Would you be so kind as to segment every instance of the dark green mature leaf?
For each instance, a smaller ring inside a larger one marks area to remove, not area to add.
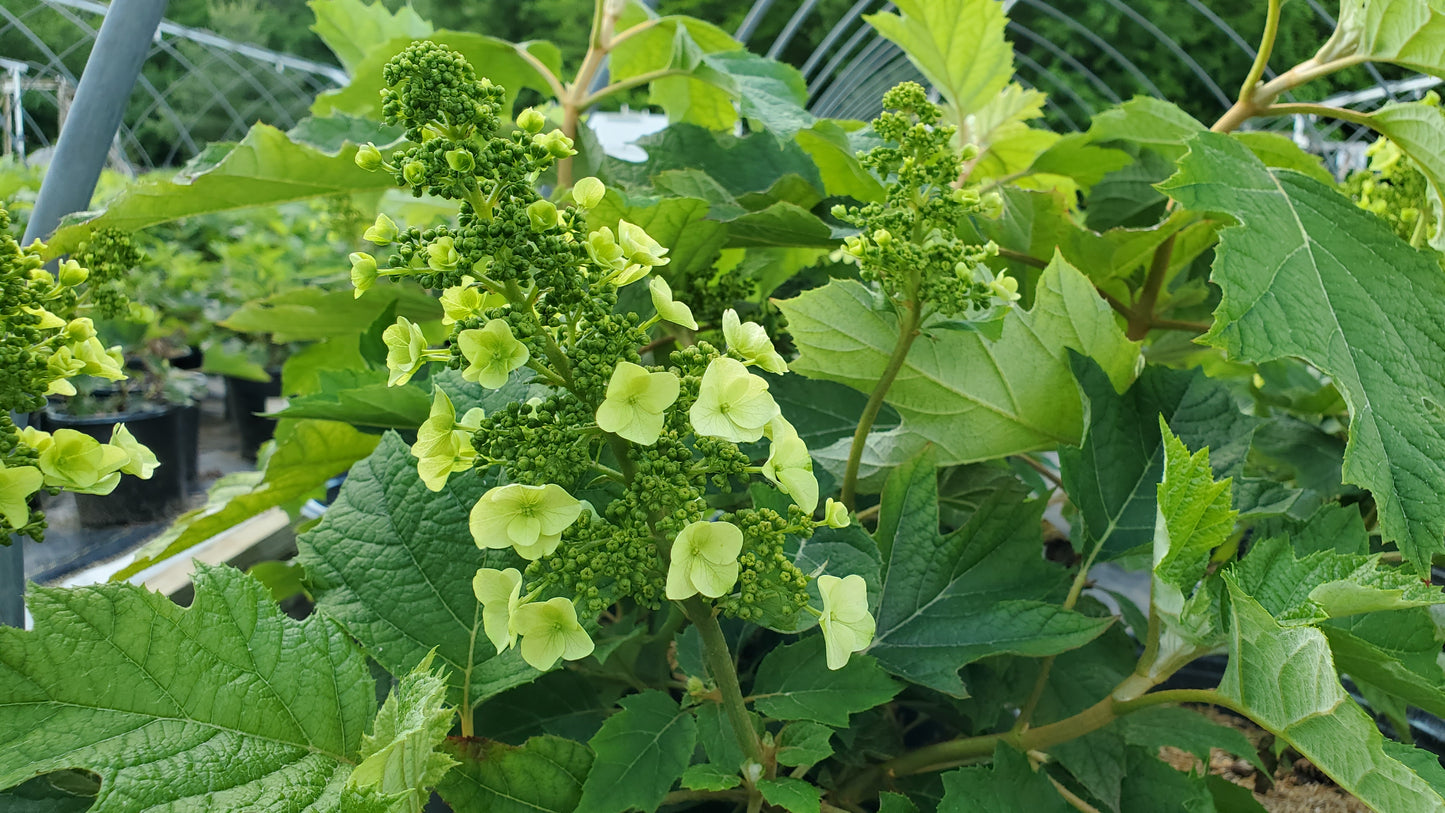
[[[74,771],[37,777],[8,790],[0,791],[0,808],[10,813],[84,813],[92,807],[95,801],[95,793],[79,793],[52,783],[52,779],[67,780],[74,776]]]
[[[1132,157],[1124,151],[1101,147],[1092,143],[1088,133],[1072,133],[1062,137],[1036,158],[1029,168],[1029,175],[1055,175],[1068,178],[1075,182],[1082,191],[1086,192],[1110,173],[1122,168],[1132,161]]]
[[[343,790],[376,705],[374,688],[361,653],[338,627],[314,616],[299,622],[286,618],[260,583],[231,568],[197,566],[195,600],[189,609],[129,583],[69,589],[32,587],[27,595],[35,630],[0,627],[0,788],[39,774],[78,766],[99,773],[103,783],[94,813],[155,810],[222,811],[249,810],[378,811],[385,809]]]
[[[645,201],[628,199],[615,190],[609,190],[602,202],[588,213],[588,227],[594,229],[606,226],[616,232],[620,218],[645,228],[649,235],[669,249],[669,264],[659,270],[676,283],[709,271],[728,238],[728,226],[709,218],[710,208],[709,202],[693,197],[669,197]]]
[[[549,42],[510,43],[500,39],[476,33],[439,30],[426,35],[428,40],[455,49],[471,63],[479,77],[485,77],[506,90],[501,113],[504,119],[510,117],[514,100],[523,87],[535,90],[550,99],[554,92],[547,75],[537,68],[540,64],[554,76],[560,72],[561,52]],[[380,120],[383,68],[390,59],[412,44],[414,37],[393,31],[389,40],[368,50],[364,58],[351,69],[352,80],[346,87],[321,93],[312,104],[311,113],[317,117],[343,113]],[[389,180],[386,173],[374,173]]]
[[[1215,813],[1212,795],[1201,775],[1183,772],[1157,758],[1157,748],[1153,752],[1138,748],[1129,748],[1126,760],[1126,771],[1121,788],[1120,809],[1128,811],[1179,811],[1183,813]]]
[[[858,161],[857,154],[866,150],[868,142],[873,140],[871,130],[847,129],[856,124],[831,120],[822,120],[797,134],[796,141],[816,163],[823,183],[823,191],[830,196],[849,196],[865,202],[880,201],[883,197],[883,189],[877,178]]]
[[[901,794],[886,791],[879,794],[879,813],[918,813],[918,809],[908,797]]]
[[[362,170],[354,164],[355,142],[330,153],[294,139],[285,132],[265,124],[256,124],[239,143],[213,162],[195,162],[171,178],[149,178],[127,187],[99,213],[83,213],[68,219],[47,243],[47,257],[54,258],[71,252],[95,230],[108,227],[131,231],[188,216],[274,204],[327,195],[386,189],[394,185],[389,175]],[[358,132],[353,138],[376,140],[378,124],[370,123],[371,132]]]
[[[504,692],[483,703],[475,714],[477,735],[519,746],[531,737],[545,733],[579,741],[586,741],[600,728],[619,692],[572,671],[559,670],[540,676],[535,680]]]
[[[767,373],[769,392],[810,449],[819,449],[837,441],[852,437],[857,425],[857,417],[867,403],[867,396],[849,387],[830,381],[806,378],[796,375],[775,376]],[[885,403],[875,423],[876,430],[883,431],[899,425],[898,413]]]
[[[1146,228],[1157,224],[1166,210],[1167,200],[1154,186],[1174,173],[1174,162],[1160,153],[1147,149],[1141,150],[1136,160],[1124,167],[1109,173],[1093,186],[1085,203],[1085,223],[1089,228],[1100,231],[1118,228]]]
[[[821,790],[816,786],[804,780],[788,777],[760,780],[757,785],[767,803],[783,808],[790,813],[816,813],[820,810]]]
[[[877,539],[887,562],[875,640],[869,650],[888,672],[957,697],[967,696],[957,671],[964,665],[983,657],[1007,653],[1035,656],[1053,655],[1088,643],[1109,627],[1112,619],[1090,618],[1050,602],[1065,594],[1068,573],[1046,562],[1041,555],[1041,502],[1022,502],[1014,491],[1000,491],[975,511],[965,526],[946,536],[940,534],[935,461],[930,451],[894,471],[884,492]]]
[[[886,399],[901,415],[902,425],[891,433],[874,433],[874,442],[888,446],[881,464],[897,464],[932,442],[940,465],[978,461],[1025,451],[1079,443],[1083,427],[1082,409],[1067,355],[1070,347],[1096,359],[1121,389],[1134,377],[1139,347],[1125,339],[1110,310],[1083,275],[1057,256],[1041,278],[1032,311],[1014,310],[1004,317],[1001,335],[995,342],[976,332],[940,331],[917,340]],[[790,364],[792,371],[845,384],[870,393],[896,345],[898,324],[893,312],[880,309],[869,289],[857,282],[837,280],[779,304],[801,355]]]
[[[1210,447],[1212,468],[1217,477],[1240,474],[1258,420],[1242,414],[1226,386],[1209,380],[1201,370],[1181,371],[1149,366],[1122,396],[1096,364],[1084,357],[1073,356],[1073,368],[1086,402],[1089,425],[1081,447],[1064,447],[1058,452],[1064,487],[1083,518],[1086,550],[1101,544],[1105,555],[1117,555],[1149,543],[1154,537],[1158,483],[1163,475],[1164,450],[1158,420],[1161,415],[1189,448]]]
[[[1373,613],[1335,620],[1320,627],[1328,639],[1336,667],[1357,682],[1373,686],[1437,716],[1445,716],[1445,673],[1438,659],[1441,649],[1441,631],[1428,610],[1423,608],[1385,613]]]
[[[329,479],[348,470],[355,462],[370,454],[377,444],[378,439],[339,422],[305,420],[297,422],[289,433],[279,439],[258,480],[238,492],[231,494],[231,486],[217,485],[229,495],[220,506],[209,505],[182,515],[161,535],[137,552],[133,560],[116,574],[115,579],[126,578],[158,562],[178,554],[272,508],[298,500],[323,488]]]
[[[1398,240],[1385,225],[1330,188],[1297,173],[1268,170],[1241,145],[1215,133],[1192,136],[1180,172],[1163,187],[1187,208],[1228,213],[1243,224],[1224,231],[1211,278],[1224,290],[1213,328],[1202,340],[1225,349],[1234,358],[1255,363],[1288,356],[1300,357],[1331,378],[1351,408],[1350,438],[1345,457],[1344,480],[1369,488],[1377,501],[1383,538],[1397,543],[1411,561],[1423,566],[1434,552],[1445,551],[1445,504],[1438,498],[1445,486],[1445,422],[1445,280],[1433,259]]]
[[[1445,594],[1419,579],[1415,574],[1382,564],[1378,556],[1350,555],[1320,551],[1296,560],[1294,550],[1286,539],[1274,538],[1257,543],[1231,570],[1237,584],[1281,623],[1312,623],[1327,618],[1445,603]]]
[[[799,721],[788,724],[779,732],[777,758],[779,764],[792,767],[813,765],[831,756],[834,751],[830,741],[834,732],[829,727],[808,721]]]
[[[1204,125],[1172,103],[1154,97],[1138,96],[1121,105],[1102,112],[1092,118],[1087,135],[1092,143],[1128,142],[1152,149],[1172,161],[1177,160],[1186,151],[1182,144],[1190,135],[1207,129]]]
[[[1230,621],[1230,658],[1219,691],[1233,707],[1295,748],[1335,782],[1377,811],[1417,811],[1445,809],[1445,797],[1412,769],[1388,754],[1384,739],[1371,719],[1348,695],[1338,681],[1325,634],[1312,626],[1283,626],[1226,575]]]
[[[855,523],[843,529],[818,528],[810,538],[798,541],[796,550],[791,551],[796,564],[803,573],[811,573],[818,570],[839,577],[856,574],[866,581],[871,606],[875,605],[881,592],[881,562],[878,547],[868,532]],[[816,587],[810,582],[810,589]]]
[[[387,433],[373,454],[355,465],[335,502],[315,528],[297,538],[298,560],[303,564],[319,611],[340,622],[372,657],[392,674],[408,673],[432,651],[449,672],[450,699],[466,713],[496,693],[536,678],[538,673],[522,661],[516,648],[498,656],[482,632],[481,608],[472,591],[472,579],[477,567],[505,568],[519,565],[511,550],[477,550],[468,528],[469,511],[485,490],[481,477],[452,476],[443,491],[431,492],[422,484],[408,446],[394,433]]]
[[[753,688],[754,704],[760,713],[778,720],[807,720],[837,727],[846,727],[851,714],[875,707],[890,700],[902,689],[901,685],[889,678],[872,658],[854,654],[843,668],[834,671],[827,668],[825,650],[820,636],[812,636],[802,641],[772,650],[760,664]]]
[[[647,162],[631,163],[613,160],[605,165],[607,180],[617,180],[634,187],[646,187],[653,176],[666,171],[693,169],[706,173],[736,198],[755,192],[765,192],[784,176],[797,174],[820,191],[824,189],[818,168],[804,149],[795,143],[781,144],[767,133],[754,133],[741,137],[725,132],[716,132],[691,124],[674,124],[659,132],[639,139],[635,143],[648,151]]]
[[[1034,771],[1025,755],[1000,743],[995,752],[991,767],[964,768],[943,774],[945,793],[937,808],[939,813],[1015,813],[1022,810],[1031,813],[1072,813],[1073,809],[1057,792],[1045,774]]]
[[[270,334],[276,343],[357,336],[359,326],[371,325],[381,313],[394,304],[397,315],[405,316],[415,322],[439,320],[442,315],[437,299],[414,284],[378,287],[361,298],[355,298],[348,290],[308,287],[282,293],[243,306],[221,323],[226,327],[242,333]]]
[[[1013,50],[1003,36],[1007,22],[1003,5],[993,0],[903,0],[894,4],[902,14],[880,13],[865,17],[882,35],[900,46],[933,86],[942,94],[961,120],[993,100],[1007,85],[1013,74]]]
[[[738,100],[740,114],[745,118],[762,125],[782,142],[791,140],[802,130],[812,126],[818,121],[805,107],[808,96],[807,85],[800,71],[791,65],[741,50],[733,50],[708,55],[702,60],[707,69],[699,75]]]
[[[356,0],[309,0],[308,4],[316,16],[316,21],[311,27],[349,72],[355,74],[358,66],[370,50],[399,36],[422,40],[434,31],[433,26],[408,5],[393,13],[379,0],[367,3]]]
[[[576,813],[620,813],[629,809],[655,810],[667,792],[687,767],[696,744],[697,728],[691,711],[680,708],[664,691],[650,690],[624,698],[620,703],[623,709],[608,720],[589,743],[596,756],[576,808]]]
[[[449,751],[459,764],[444,777],[437,790],[455,813],[571,813],[576,807],[594,757],[585,744],[559,737],[541,736],[530,739],[521,747],[490,741],[452,742]]]

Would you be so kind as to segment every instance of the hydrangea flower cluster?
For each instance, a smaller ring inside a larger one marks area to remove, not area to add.
[[[918,83],[904,82],[883,95],[884,112],[872,124],[884,143],[859,158],[881,178],[895,179],[886,186],[886,200],[858,207],[835,206],[832,215],[860,229],[860,233],[846,239],[840,258],[858,264],[863,279],[876,282],[891,300],[924,314],[969,319],[983,317],[999,303],[1007,304],[1019,300],[1017,279],[1001,274],[995,275],[982,263],[997,252],[996,244],[971,245],[957,235],[959,225],[973,215],[998,204],[997,196],[985,200],[974,188],[956,188],[966,162],[977,156],[972,145],[960,152],[951,145],[957,128],[940,124],[941,112]]]
[[[819,487],[805,443],[783,416],[758,370],[784,374],[788,367],[761,326],[723,314],[723,349],[702,342],[654,360],[640,355],[651,328],[662,320],[696,330],[693,313],[653,271],[669,262],[668,249],[628,220],[592,228],[586,219],[607,193],[600,180],[584,177],[566,196],[561,207],[535,193],[537,180],[574,146],[533,109],[519,114],[516,128],[500,128],[500,92],[445,46],[415,43],[387,65],[383,109],[388,122],[401,125],[414,143],[386,157],[369,144],[356,156],[359,166],[388,172],[414,191],[459,201],[456,226],[405,230],[382,214],[364,236],[389,255],[352,254],[352,281],[359,296],[383,277],[408,277],[439,291],[449,335],[444,347],[432,347],[419,327],[401,318],[385,332],[390,383],[401,386],[429,363],[446,363],[483,388],[496,389],[522,374],[546,394],[484,414],[475,410],[458,421],[451,401],[440,390],[412,449],[426,487],[440,490],[450,476],[474,468],[498,479],[470,511],[470,530],[479,548],[514,550],[526,567],[478,570],[474,583],[489,640],[500,652],[518,644],[524,660],[541,670],[591,654],[590,620],[616,602],[657,609],[667,601],[711,601],[718,612],[768,625],[791,625],[806,608],[825,619],[833,668],[869,644],[866,595],[843,591],[825,594],[822,611],[807,607],[809,579],[783,552],[787,536],[808,537],[819,525],[847,526],[848,513],[830,502],[817,520]],[[752,481],[771,483],[792,500],[785,512],[734,505]],[[619,288],[645,283],[656,314],[646,318],[617,310]],[[768,452],[740,447],[768,438]]]
[[[75,395],[71,378],[84,374],[114,381],[126,378],[120,347],[107,347],[99,340],[93,320],[82,313],[115,316],[131,306],[119,283],[140,258],[128,239],[118,232],[99,231],[75,254],[93,266],[89,269],[73,258],[62,263],[55,275],[43,268],[43,243],[21,247],[11,234],[9,214],[0,206],[0,370],[5,372],[0,378],[0,544],[9,544],[12,533],[42,540],[45,528],[44,514],[32,507],[31,498],[41,489],[105,495],[114,489],[123,473],[149,479],[157,464],[156,457],[119,424],[106,444],[76,430],[62,429],[50,434],[31,427],[19,428],[9,416],[41,409],[50,395]]]

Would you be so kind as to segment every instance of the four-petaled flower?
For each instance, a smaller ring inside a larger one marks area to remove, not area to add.
[[[824,522],[829,528],[840,529],[848,527],[850,523],[849,513],[846,506],[830,497],[826,500],[824,510]]]
[[[606,187],[598,178],[589,176],[578,180],[572,189],[573,200],[584,209],[591,209],[597,206],[605,196]]]
[[[669,250],[654,239],[640,226],[624,220],[618,222],[618,240],[624,254],[631,263],[652,267],[668,264],[671,260],[665,257]]]
[[[383,332],[383,340],[388,350],[386,361],[389,372],[388,386],[404,386],[420,368],[424,361],[428,343],[419,326],[402,316]]]
[[[688,305],[673,299],[670,287],[661,276],[653,276],[649,282],[649,287],[652,301],[659,316],[664,320],[697,331],[698,326]]]
[[[29,522],[30,514],[28,502],[30,496],[40,489],[43,481],[43,476],[40,470],[32,466],[7,468],[0,464],[0,516],[13,530],[23,527]]]
[[[460,255],[455,247],[453,238],[449,235],[443,235],[432,241],[427,247],[427,261],[428,267],[435,271],[449,271],[455,269],[460,260]]]
[[[105,495],[110,493],[120,481],[122,467],[130,463],[131,455],[126,450],[107,444],[103,444],[91,437],[73,429],[62,428],[50,435],[38,432],[33,435],[39,442],[34,447],[40,452],[38,463],[46,485],[60,488],[77,493]]]
[[[825,641],[827,665],[830,670],[840,669],[846,664],[850,654],[865,649],[872,641],[875,631],[875,621],[869,612],[866,584],[862,577],[855,574],[841,579],[827,574],[818,577],[817,583],[824,606],[819,621]]]
[[[689,524],[678,533],[671,549],[671,558],[666,581],[666,596],[672,600],[683,600],[699,593],[710,598],[718,598],[729,592],[738,579],[740,568],[738,559],[743,543],[742,531],[732,523],[699,521]]]
[[[762,326],[752,322],[742,323],[734,309],[727,309],[723,315],[723,334],[729,349],[739,353],[747,364],[754,364],[771,373],[783,374],[789,371],[786,362],[776,350],[765,330]]]
[[[435,492],[443,488],[451,473],[463,471],[471,468],[476,457],[476,452],[471,442],[471,434],[480,424],[483,414],[479,408],[471,409],[458,427],[454,406],[445,392],[437,386],[428,419],[419,427],[416,441],[410,449],[418,461],[418,473],[428,489]]]
[[[562,532],[579,517],[582,509],[581,503],[556,484],[537,486],[512,484],[490,489],[471,509],[469,524],[471,533],[478,547],[498,549],[512,547],[524,558],[535,561],[557,549]]]
[[[588,254],[597,265],[610,271],[621,271],[627,264],[622,248],[615,240],[612,230],[606,226],[588,234],[585,246]]]
[[[734,442],[753,442],[760,439],[768,422],[780,414],[780,409],[768,391],[768,383],[757,376],[750,374],[742,363],[732,358],[720,357],[710,362],[701,379],[698,396],[689,413],[690,421],[695,431],[699,434]]]
[[[651,372],[640,366],[626,361],[617,363],[607,388],[605,399],[597,411],[596,420],[599,428],[639,444],[650,445],[656,442],[663,428],[664,412],[678,399],[680,388],[679,379],[671,372]]]
[[[121,467],[122,472],[143,479],[150,479],[159,462],[155,454],[148,448],[140,443],[123,423],[116,423],[112,431],[110,445],[125,451],[129,458],[126,464]]]
[[[505,303],[505,298],[500,295],[486,292],[475,285],[475,279],[470,276],[463,276],[461,285],[445,289],[440,297],[443,313],[442,324],[449,325],[479,315],[488,308],[498,306]]]
[[[482,328],[462,331],[457,338],[459,349],[470,365],[462,371],[463,378],[489,389],[497,389],[505,385],[511,372],[525,365],[531,356],[527,347],[514,337],[507,323],[500,319],[492,319]]]
[[[594,644],[578,621],[574,605],[567,598],[555,597],[544,602],[530,603],[518,607],[512,619],[512,627],[522,638],[520,648],[523,659],[530,665],[542,672],[551,669],[559,659],[578,660],[593,653]]]
[[[769,457],[762,467],[762,474],[793,499],[796,504],[810,515],[816,510],[819,494],[819,485],[813,473],[813,462],[805,443],[801,439],[793,426],[780,416],[771,420],[764,429],[771,442]]]
[[[501,571],[489,568],[480,568],[473,578],[474,594],[483,607],[483,626],[486,634],[498,653],[505,651],[515,644],[518,634],[514,626],[516,612],[522,605],[520,594],[522,576],[516,568],[508,568]]]

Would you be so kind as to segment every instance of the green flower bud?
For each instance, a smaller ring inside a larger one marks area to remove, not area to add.
[[[59,274],[59,280],[62,285],[69,287],[73,287],[84,283],[88,276],[88,271],[71,258],[60,265]]]
[[[425,182],[426,178],[426,167],[421,161],[410,161],[403,168],[403,176],[406,182],[413,186],[418,186]]]
[[[426,359],[427,341],[420,328],[405,317],[398,317],[397,323],[387,327],[383,333],[383,340],[388,352],[386,361],[389,373],[388,386],[404,386],[421,367]]]
[[[385,246],[395,241],[399,234],[399,230],[395,222],[383,213],[378,215],[373,225],[364,232],[363,238],[368,241],[380,246]]]
[[[378,148],[373,144],[369,142],[360,147],[357,152],[354,159],[357,166],[364,170],[373,171],[381,167],[384,159]]]
[[[891,243],[892,237],[891,233],[885,229],[878,229],[873,232],[872,237],[874,243],[881,247],[885,247]]]
[[[435,271],[450,271],[455,269],[460,259],[460,255],[455,248],[453,238],[447,234],[437,238],[427,246],[427,259],[428,267]]]
[[[596,178],[591,176],[579,179],[572,189],[573,200],[580,206],[587,209],[592,209],[600,203],[605,195],[606,189],[604,184]]]
[[[348,258],[351,263],[350,279],[355,289],[353,297],[358,298],[373,286],[379,275],[376,261],[372,255],[362,252],[350,253]]]
[[[534,202],[527,207],[527,212],[532,230],[539,232],[544,232],[557,226],[560,222],[558,211],[555,205],[546,200],[539,200]]]
[[[517,118],[517,125],[530,134],[537,134],[546,126],[546,117],[534,108],[529,107],[520,113]]]
[[[559,130],[553,130],[541,135],[534,136],[534,142],[544,148],[550,156],[559,159],[576,155],[576,151],[573,147],[573,140],[567,137]]]
[[[475,167],[475,160],[470,151],[462,149],[454,149],[446,152],[444,157],[449,167],[456,172],[465,173],[472,173]]]

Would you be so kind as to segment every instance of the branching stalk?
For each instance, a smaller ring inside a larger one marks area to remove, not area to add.
[[[904,316],[900,324],[899,337],[888,363],[873,390],[858,423],[851,446],[841,490],[841,502],[850,512],[855,508],[858,474],[867,439],[881,409],[888,391],[896,379],[919,332],[921,318],[918,303],[910,302],[904,305]]]

